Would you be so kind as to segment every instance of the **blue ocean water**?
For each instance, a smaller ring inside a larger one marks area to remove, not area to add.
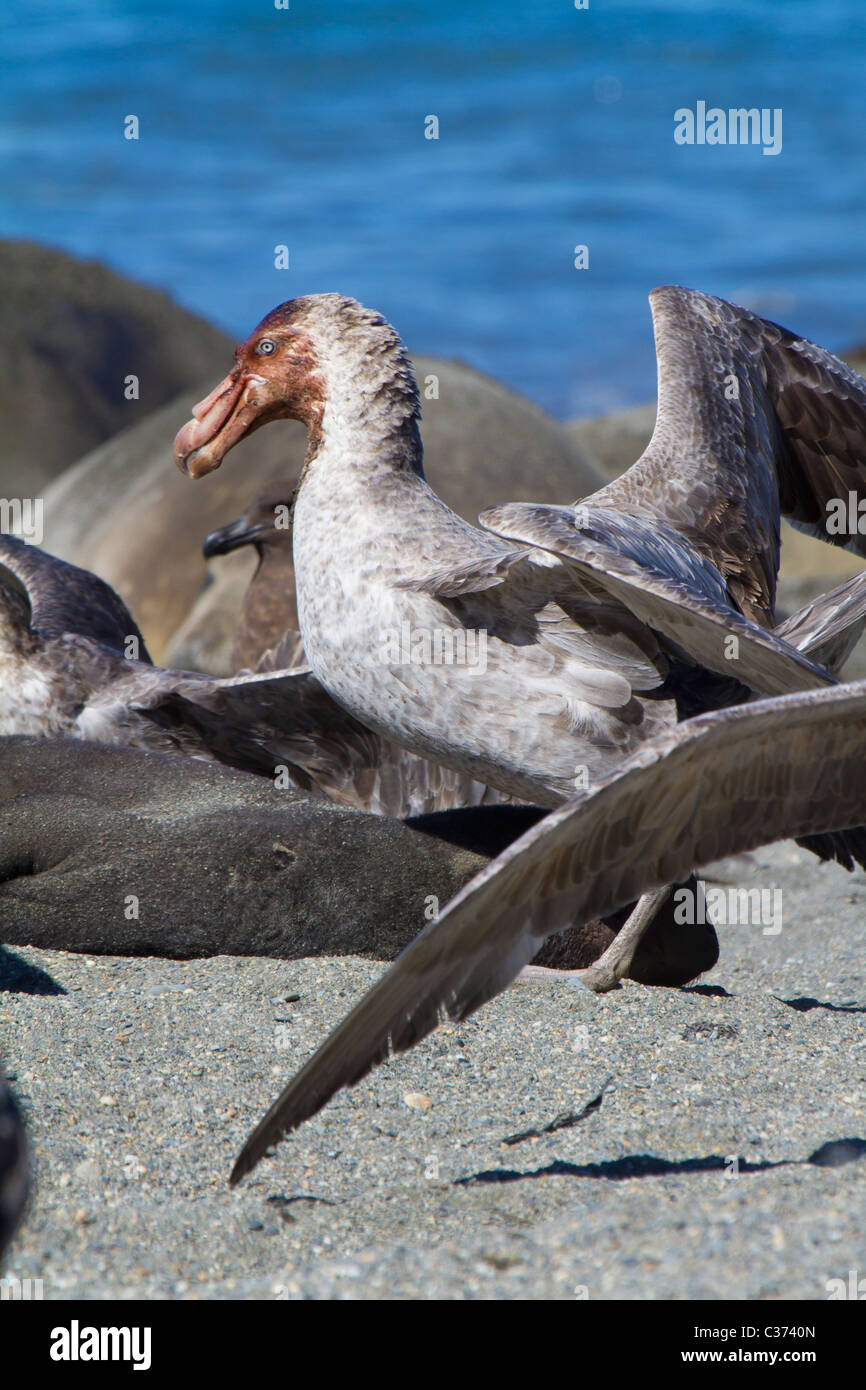
[[[27,0],[0,43],[0,232],[62,246],[161,287],[242,339],[273,304],[301,293],[335,289],[357,296],[389,316],[412,348],[461,358],[500,378],[562,417],[640,402],[654,393],[654,358],[646,294],[654,284],[673,281],[736,299],[834,348],[866,338],[864,71],[866,12],[862,0],[661,0],[593,0],[581,11],[569,0],[378,0],[289,0],[290,8],[232,0]],[[673,112],[701,100],[710,106],[782,108],[783,148],[766,157],[759,146],[677,146]],[[124,140],[124,117],[138,115],[140,139]],[[274,269],[274,246],[289,246],[289,269]],[[589,247],[589,269],[573,268],[577,244]],[[426,116],[438,117],[439,140],[424,139]]]

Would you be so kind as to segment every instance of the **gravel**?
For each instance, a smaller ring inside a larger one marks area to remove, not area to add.
[[[866,1269],[866,987],[864,977],[866,875],[847,875],[786,843],[714,866],[707,879],[741,887],[782,887],[784,922],[776,936],[755,925],[719,925],[722,961],[701,986],[678,990],[635,985],[598,998],[560,979],[512,987],[461,1026],[449,1026],[337,1098],[232,1193],[226,1181],[237,1148],[285,1081],[381,971],[377,963],[353,957],[286,960],[220,957],[193,961],[85,956],[19,946],[0,954],[0,1046],[29,1126],[36,1187],[24,1226],[7,1257],[7,1273],[43,1280],[45,1298],[441,1298],[826,1299],[828,1280]],[[569,1123],[602,1090],[602,1102]]]

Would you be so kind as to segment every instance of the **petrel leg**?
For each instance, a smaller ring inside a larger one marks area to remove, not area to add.
[[[597,992],[605,992],[618,986],[620,980],[628,971],[638,946],[671,891],[669,886],[642,896],[627,920],[600,958],[587,968],[574,972],[573,978],[585,987]]]
[[[579,970],[563,971],[540,966],[526,966],[520,973],[517,981],[527,981],[547,977],[557,977],[600,993],[615,989],[630,967],[638,946],[671,891],[669,886],[642,896],[627,920],[600,957],[588,967]]]

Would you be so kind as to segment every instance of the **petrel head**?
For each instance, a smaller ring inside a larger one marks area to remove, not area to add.
[[[257,428],[278,418],[300,419],[313,437],[320,435],[326,410],[330,407],[335,418],[346,411],[353,413],[358,401],[373,400],[388,386],[408,404],[410,414],[417,414],[417,389],[400,337],[381,315],[342,295],[327,293],[290,300],[271,311],[235,353],[235,367],[193,411],[193,419],[179,431],[174,444],[176,464],[196,480],[218,467],[229,450]]]
[[[261,492],[238,519],[210,533],[203,543],[203,554],[207,559],[225,554],[247,545],[255,545],[262,555],[262,547],[273,549],[284,549],[291,553],[291,517],[294,500],[293,487],[274,483]]]

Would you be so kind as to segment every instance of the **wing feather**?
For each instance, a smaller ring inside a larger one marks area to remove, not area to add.
[[[662,286],[650,295],[656,342],[658,377],[658,415],[651,441],[634,466],[587,501],[613,509],[635,507],[670,524],[723,572],[743,613],[767,623],[772,617],[778,569],[780,513],[805,532],[866,557],[866,534],[834,531],[829,502],[863,496],[866,455],[866,381],[832,354],[780,326],[718,298],[676,286]]]
[[[583,504],[571,508],[528,504],[510,504],[484,510],[479,519],[483,525],[500,535],[550,550],[580,577],[592,578],[650,628],[660,633],[699,664],[768,696],[828,684],[833,678],[782,637],[747,618],[734,608],[719,571],[662,524]]]
[[[121,656],[132,655],[146,664],[151,661],[142,635],[127,606],[109,585],[90,572],[63,561],[13,536],[0,533],[0,564],[8,570],[26,590],[31,610],[31,627],[43,637],[73,634],[90,639]]]

